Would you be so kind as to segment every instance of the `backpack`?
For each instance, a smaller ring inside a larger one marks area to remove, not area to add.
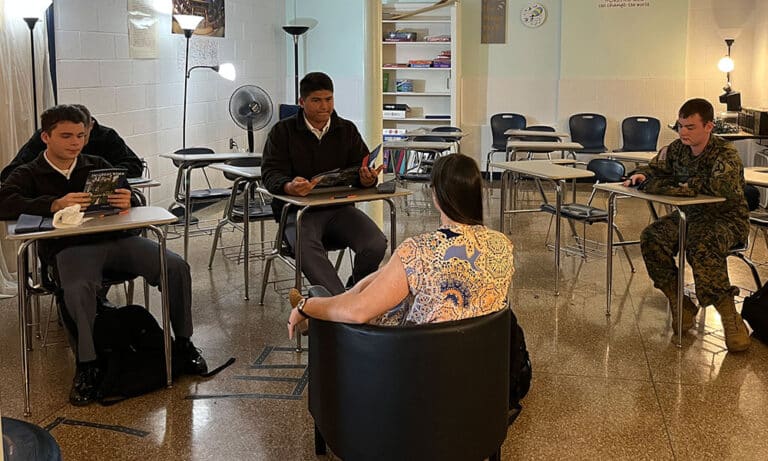
[[[752,336],[764,343],[768,344],[768,282],[754,293],[744,299],[741,314],[743,318],[749,325],[753,331]]]
[[[518,410],[514,417],[516,418],[522,408],[520,402],[527,394],[530,388],[532,377],[532,366],[529,354],[527,350],[523,331],[513,314],[513,333],[510,343],[511,347],[510,354],[510,381],[509,404],[510,410]]]
[[[116,309],[109,309],[99,313],[96,318],[94,328],[94,342],[102,374],[102,380],[99,386],[98,399],[102,405],[111,405],[127,398],[144,394],[166,386],[167,376],[165,368],[164,339],[163,331],[150,312],[138,305],[130,305]],[[180,360],[172,360],[172,372],[174,379],[182,373]]]

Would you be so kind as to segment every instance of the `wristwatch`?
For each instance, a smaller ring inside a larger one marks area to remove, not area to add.
[[[296,308],[299,314],[308,319],[311,317],[303,311],[307,298],[302,298],[296,306]]]

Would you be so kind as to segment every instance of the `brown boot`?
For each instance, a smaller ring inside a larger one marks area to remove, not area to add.
[[[747,328],[741,316],[736,310],[733,297],[731,296],[726,296],[714,306],[720,315],[725,335],[725,340],[727,348],[729,352],[737,352],[744,351],[749,348],[751,342]]]
[[[683,299],[682,332],[690,330],[695,325],[695,318],[699,309],[687,295]],[[673,331],[678,334],[677,294],[677,288],[676,286],[672,288],[668,287],[660,289],[668,299],[672,316]]]

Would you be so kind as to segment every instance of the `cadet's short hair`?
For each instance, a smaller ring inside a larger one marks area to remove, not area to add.
[[[85,106],[81,104],[71,104],[85,114],[87,122],[90,123],[92,122],[92,116],[88,108]],[[87,128],[87,123],[86,126]]]
[[[334,91],[332,79],[327,74],[320,72],[312,72],[305,75],[300,82],[300,97],[303,99],[307,98],[311,93],[316,91],[325,90],[333,92]]]
[[[695,98],[686,101],[681,107],[678,114],[679,118],[687,118],[692,116],[695,114],[699,114],[704,124],[714,121],[714,109],[710,102],[701,98]]]
[[[453,221],[463,224],[476,225],[483,224],[482,177],[475,160],[463,154],[450,154],[439,158],[434,162],[431,174],[431,187],[436,201],[443,213]]]
[[[44,111],[41,116],[41,126],[42,130],[50,135],[52,131],[59,122],[66,121],[76,123],[82,123],[86,128],[90,122],[90,119],[78,108],[73,105],[62,104],[50,108]]]

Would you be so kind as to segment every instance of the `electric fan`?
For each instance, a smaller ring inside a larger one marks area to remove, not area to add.
[[[253,131],[263,129],[270,122],[273,112],[273,104],[267,93],[260,87],[253,85],[243,85],[235,90],[229,100],[229,112],[234,122],[240,127],[247,130],[248,148],[248,152],[254,152],[254,138]]]

